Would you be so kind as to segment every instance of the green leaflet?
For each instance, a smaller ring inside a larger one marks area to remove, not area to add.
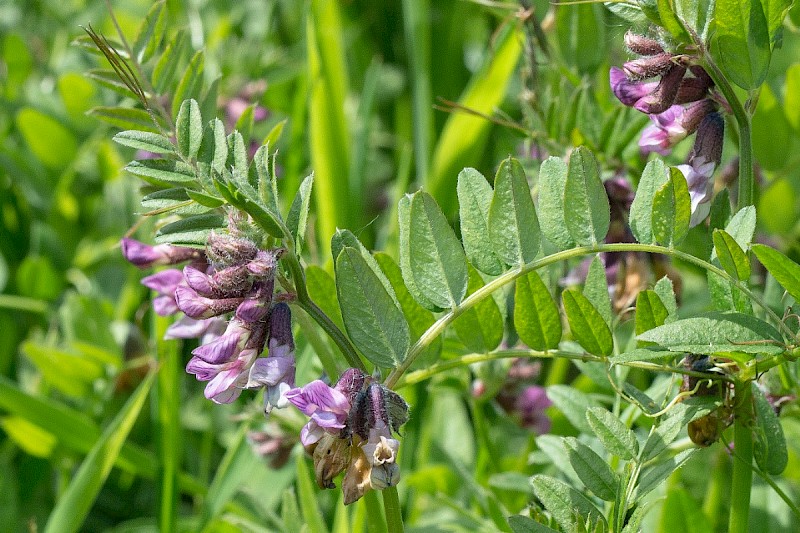
[[[467,258],[480,271],[490,275],[498,275],[503,272],[504,266],[500,261],[494,251],[490,240],[485,237],[489,234],[488,225],[489,210],[493,193],[492,188],[483,175],[473,168],[466,168],[458,174],[457,192],[459,203],[459,212],[462,240]]]
[[[338,257],[342,250],[346,247],[350,247],[359,251],[366,263],[382,283],[388,294],[394,299],[399,307],[399,304],[391,284],[383,272],[375,258],[350,230],[338,230],[333,236],[331,240],[331,249],[333,257]]]
[[[576,531],[578,523],[583,523],[587,518],[593,523],[602,522],[605,526],[605,519],[602,514],[592,502],[585,496],[562,481],[545,475],[536,475],[531,478],[534,493],[537,497],[565,531]]]
[[[486,353],[496,348],[502,340],[504,331],[504,321],[497,304],[494,298],[490,297],[484,299],[474,306],[463,313],[453,322],[453,326],[459,338],[469,350],[478,353]],[[483,287],[484,282],[477,270],[468,264],[469,280],[467,294],[471,294]]]
[[[409,347],[409,332],[407,323],[393,293],[387,291],[388,280],[376,273],[358,249],[350,247],[343,247],[336,260],[336,279],[337,293],[345,326],[350,337],[357,348],[375,365],[383,367],[393,367],[404,359]]]
[[[733,277],[742,281],[745,281],[749,279],[751,272],[749,259],[743,250],[739,246],[732,236],[723,230],[715,229],[712,235],[715,250],[720,263],[725,271]]]
[[[175,129],[178,149],[181,154],[188,159],[193,159],[197,156],[203,137],[203,124],[200,109],[198,103],[193,99],[183,101],[177,115]]]
[[[565,290],[562,294],[564,308],[574,339],[589,353],[606,357],[610,356],[613,352],[613,340],[611,331],[602,316],[587,298],[575,288]]]
[[[399,199],[398,206],[399,238],[399,258],[402,275],[406,286],[409,292],[416,301],[423,307],[429,310],[436,311],[440,311],[442,308],[433,303],[418,287],[414,277],[414,272],[411,267],[411,238],[410,234],[411,228],[411,195],[407,194]]]
[[[584,485],[596,495],[606,501],[614,501],[620,479],[611,470],[606,461],[590,448],[573,437],[568,437],[563,439],[570,463]]]
[[[771,57],[769,28],[761,0],[716,0],[714,45],[710,50],[716,56],[723,71],[729,79],[745,90],[757,89],[766,77]]]
[[[635,435],[632,430],[625,425],[622,421],[607,410],[599,407],[590,407],[586,413],[586,418],[594,433],[601,442],[608,452],[623,459],[630,460],[634,459],[638,454],[639,449],[638,442]]]
[[[515,515],[508,517],[508,523],[514,533],[550,533],[556,531],[526,516],[520,515]]]
[[[739,313],[730,313],[710,312],[662,325],[637,336],[638,340],[653,342],[672,351],[712,354],[718,352],[736,352],[752,354],[765,353],[777,354],[783,351],[782,346],[767,343],[761,344],[760,341],[782,342],[781,336],[773,326],[755,317]]]
[[[167,212],[184,215],[194,215],[206,213],[209,209],[202,205],[195,202],[189,195],[189,190],[182,188],[171,188],[157,191],[147,195],[142,198],[142,206],[149,212],[145,215],[153,215]]]
[[[612,305],[609,293],[605,268],[598,254],[592,261],[584,284],[583,293],[601,315],[607,324],[611,327],[612,315]]]
[[[538,213],[541,224],[541,230],[543,235],[560,250],[564,250],[574,247],[575,243],[567,228],[565,220],[565,190],[568,168],[562,159],[551,156],[542,163],[539,174],[539,204]]]
[[[654,290],[667,310],[668,316],[665,322],[670,322],[674,317],[677,311],[677,301],[672,282],[670,278],[664,275],[654,286]]]
[[[658,486],[671,475],[677,471],[698,449],[693,447],[693,449],[683,450],[673,457],[669,457],[658,462],[644,469],[639,481],[636,492],[636,500],[639,501],[645,496]]]
[[[524,169],[518,161],[509,157],[501,163],[496,175],[494,193],[489,210],[488,222],[489,228],[489,238],[497,255],[509,266],[515,266],[534,261],[540,245],[540,228]]]
[[[664,324],[669,316],[669,312],[659,296],[654,290],[646,290],[641,292],[637,296],[636,304],[635,327],[635,334],[639,335]],[[645,345],[646,343],[640,341],[640,345]]]
[[[453,308],[461,302],[467,290],[468,276],[466,258],[461,245],[436,202],[429,194],[419,191],[410,196],[410,204],[408,236],[408,260],[409,276],[404,271],[404,280],[413,279],[413,283],[426,300],[441,308]]]
[[[153,123],[151,116],[145,111],[141,109],[121,107],[96,106],[89,110],[88,114],[116,127],[125,130],[142,130],[154,133],[157,131]]]
[[[155,242],[160,243],[167,243],[186,246],[205,247],[211,231],[225,227],[225,221],[223,217],[219,215],[209,214],[191,216],[166,225],[160,228],[156,233],[155,238]]]
[[[337,295],[336,290],[336,285],[334,279],[327,271],[316,265],[308,265],[305,270],[307,291],[312,300],[340,328],[344,327]]]
[[[756,425],[754,429],[754,456],[759,467],[769,475],[779,475],[784,471],[788,463],[788,455],[786,441],[780,421],[774,410],[756,383],[752,383],[752,392],[754,400],[756,419]]]
[[[174,154],[175,148],[168,138],[156,133],[134,130],[118,132],[113,138],[114,141],[122,145],[141,150],[143,150],[158,154]]]
[[[171,107],[173,111],[179,108],[183,101],[200,94],[203,86],[204,58],[204,52],[200,49],[193,56],[184,72],[184,74],[175,90]]]
[[[435,321],[434,315],[415,301],[405,285],[400,268],[388,254],[381,252],[376,252],[374,257],[392,287],[409,326],[411,342],[416,342],[419,338]],[[422,368],[437,361],[442,349],[442,336],[438,336],[417,358],[411,368]]]
[[[638,242],[645,244],[653,244],[655,240],[652,227],[653,209],[653,201],[656,193],[668,179],[667,166],[659,159],[654,159],[647,164],[640,179],[631,208],[629,221],[632,232]]]
[[[606,192],[601,179],[596,159],[591,151],[582,146],[575,149],[570,157],[565,187],[565,198],[570,200],[564,204],[565,223],[570,235],[576,244],[586,246],[602,243],[608,231],[610,220],[610,209]]]
[[[297,192],[290,208],[287,218],[286,224],[294,239],[297,255],[301,252],[304,244],[314,178],[313,173],[304,179]]]
[[[668,247],[674,247],[682,241],[688,232],[691,215],[691,202],[686,179],[678,169],[671,167],[669,171],[669,179],[657,190],[653,199],[652,224],[653,236],[656,242]]]
[[[543,351],[557,348],[562,335],[562,329],[561,320],[558,308],[548,289],[536,271],[532,271],[518,278],[516,282],[514,312],[514,326],[519,336],[526,345],[533,349]]]
[[[570,66],[574,66],[582,74],[593,74],[605,59],[609,40],[605,34],[606,25],[604,21],[603,12],[600,6],[589,4],[573,5],[566,9],[559,9],[555,10],[558,43],[564,59]]]
[[[768,246],[760,244],[755,244],[751,248],[759,260],[780,284],[796,301],[800,301],[800,266],[782,253]]]
[[[144,63],[153,57],[166,33],[167,19],[168,12],[165,8],[165,1],[160,1],[153,4],[141,26],[133,46],[133,51],[139,63]]]

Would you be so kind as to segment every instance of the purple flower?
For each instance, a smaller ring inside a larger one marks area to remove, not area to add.
[[[540,435],[548,433],[550,431],[552,423],[549,417],[545,413],[546,408],[550,407],[552,403],[547,396],[545,388],[535,385],[531,385],[524,389],[517,399],[515,407],[520,416],[523,425]]]
[[[182,339],[201,338],[201,344],[206,344],[221,336],[225,332],[227,325],[227,321],[219,317],[198,320],[187,316],[183,316],[172,324],[167,330],[164,337],[166,339]]]
[[[634,104],[634,108],[644,113],[653,114],[661,113],[667,110],[673,103],[675,99],[686,71],[686,67],[679,65],[673,65],[663,76],[655,89],[649,94],[642,97]]]
[[[278,345],[277,339],[270,339],[269,344],[269,353],[268,357],[257,359],[250,371],[247,388],[266,387],[264,401],[264,411],[268,415],[273,408],[285,408],[288,404],[287,394],[295,385],[295,360],[293,351],[286,345]]]
[[[204,319],[209,318],[233,311],[243,302],[244,298],[223,298],[217,299],[200,296],[197,292],[188,286],[180,285],[175,290],[175,298],[178,308],[191,318],[200,319]]]
[[[627,76],[623,70],[613,66],[610,70],[610,85],[613,93],[625,106],[633,106],[637,101],[653,92],[659,84],[658,82],[651,82],[631,81]]]
[[[191,359],[187,367],[187,372],[196,375],[199,381],[208,381],[204,393],[207,398],[217,403],[230,403],[237,399],[242,389],[246,387],[248,381],[250,369],[258,356],[259,350],[254,348],[250,348],[241,351],[237,358],[230,362],[219,364],[210,364],[196,357]]]
[[[162,316],[169,316],[179,311],[175,297],[175,291],[184,281],[182,271],[175,269],[168,269],[146,277],[141,280],[141,284],[155,291],[160,295],[154,299],[153,304],[155,312]]]
[[[691,202],[691,212],[690,227],[694,227],[704,220],[709,215],[713,190],[713,180],[711,179],[716,166],[713,161],[703,161],[698,159],[692,165],[684,164],[676,167],[683,174],[687,181]]]
[[[305,447],[318,441],[326,431],[337,436],[345,425],[350,408],[350,404],[345,395],[335,389],[330,387],[320,380],[316,380],[300,388],[292,389],[286,392],[285,398],[312,419],[303,428],[301,432],[301,442]]]
[[[201,256],[201,252],[195,249],[162,244],[153,246],[128,238],[123,238],[120,243],[124,258],[131,263],[140,268],[146,268],[158,265],[172,265],[192,259],[196,259]]]
[[[195,357],[212,364],[218,364],[223,362],[232,360],[238,352],[242,350],[250,339],[253,332],[247,325],[238,320],[232,320],[228,325],[224,334],[211,342],[202,345],[194,349],[192,353]]]
[[[662,155],[668,155],[674,145],[696,130],[703,118],[714,110],[715,105],[709,98],[692,103],[687,106],[673,105],[665,111],[659,114],[653,114],[649,116],[653,122],[643,132],[639,141],[639,145],[643,153],[656,152]]]

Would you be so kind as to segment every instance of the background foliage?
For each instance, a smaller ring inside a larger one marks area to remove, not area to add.
[[[148,127],[149,117],[133,109],[131,94],[110,76],[106,61],[94,52],[79,25],[89,25],[113,40],[116,31],[104,5],[96,2],[48,1],[0,6],[0,217],[0,469],[0,530],[154,530],[297,530],[302,522],[313,531],[381,530],[380,517],[367,517],[365,503],[346,510],[334,492],[317,492],[302,454],[289,437],[278,445],[288,462],[255,454],[261,432],[295,434],[304,421],[290,414],[265,428],[255,397],[229,406],[213,406],[182,368],[191,346],[156,355],[159,361],[173,361],[155,373],[153,339],[167,326],[150,314],[140,272],[120,259],[118,239],[137,224],[142,237],[153,232],[153,222],[141,217],[142,181],[122,169],[135,151],[110,140],[118,130]],[[154,66],[153,83],[177,89],[165,105],[175,115],[185,96],[198,98],[204,119],[218,114],[258,144],[269,138],[278,152],[278,186],[285,213],[305,177],[314,170],[314,207],[303,242],[312,297],[338,321],[329,245],[338,227],[351,230],[367,248],[386,250],[375,258],[395,287],[400,273],[392,257],[404,257],[396,207],[403,194],[425,188],[452,223],[462,207],[456,192],[470,187],[468,166],[491,178],[514,154],[536,184],[541,160],[582,144],[593,150],[606,177],[616,172],[638,180],[646,166],[635,141],[647,118],[617,104],[608,87],[608,68],[625,60],[621,42],[627,23],[600,5],[554,6],[535,1],[527,19],[514,4],[437,0],[323,2],[230,2],[167,2],[157,31],[165,31],[176,62],[159,66],[146,40],[135,41],[152,3],[130,1],[113,3],[122,32]],[[414,408],[405,432],[401,497],[408,529],[510,529],[505,516],[521,512],[535,494],[542,502],[561,488],[534,474],[556,474],[579,485],[586,478],[565,463],[557,437],[595,433],[582,416],[588,407],[614,401],[607,379],[588,363],[544,362],[535,381],[550,388],[552,434],[536,438],[487,395],[472,394],[473,378],[499,388],[509,365],[498,361],[441,374],[399,390]],[[766,76],[753,121],[754,153],[759,167],[758,234],[797,261],[800,121],[800,42],[792,24],[800,24],[800,8],[794,7],[767,72],[742,72],[743,85]],[[681,435],[667,483],[652,487],[644,531],[723,530],[727,521],[730,457],[720,444],[681,457],[689,442]],[[488,325],[508,320],[504,299],[466,313],[431,351],[446,361],[468,353],[492,352],[501,342]],[[790,531],[793,518],[787,506],[757,477],[752,499],[752,531]],[[789,448],[788,465],[776,483],[796,501],[800,482],[798,409],[790,404],[779,417]],[[298,338],[298,381],[315,379],[323,367],[316,355],[335,348],[302,314],[303,335]],[[680,261],[682,314],[711,307],[703,272]],[[433,315],[395,288],[414,341],[433,321]],[[713,240],[705,227],[690,230],[680,249],[701,257],[709,256]],[[519,242],[502,257],[485,257],[481,270],[533,259]],[[669,379],[642,372],[629,378],[642,390],[665,390]],[[485,283],[475,270],[460,273],[469,295]],[[537,280],[517,285],[517,298],[536,300]],[[565,309],[580,309],[585,294],[571,288],[565,298]],[[531,348],[552,348],[552,338],[522,338]],[[566,273],[568,264],[544,272],[547,286]],[[620,443],[611,453],[627,460],[637,455]],[[417,192],[409,209],[423,209],[428,197]],[[460,232],[472,262],[465,220],[462,210]],[[670,161],[680,163],[691,146],[683,143]],[[609,341],[600,339],[596,353],[610,354]],[[596,485],[591,491],[604,500],[615,497]]]

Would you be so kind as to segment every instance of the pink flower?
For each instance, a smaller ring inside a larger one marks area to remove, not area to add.
[[[325,431],[337,436],[345,425],[350,408],[350,404],[345,395],[334,388],[330,387],[320,380],[316,380],[300,388],[292,389],[286,392],[285,396],[288,401],[294,405],[311,419],[301,430],[301,441],[305,447],[316,442],[323,436]]]
[[[553,405],[546,394],[546,390],[542,387],[533,385],[525,388],[517,399],[515,407],[520,416],[523,425],[540,435],[548,433],[550,431],[552,423],[549,417],[545,413],[545,409]]]
[[[146,277],[140,281],[143,285],[157,292],[159,295],[154,299],[153,304],[155,312],[162,316],[169,316],[179,311],[175,297],[175,291],[183,282],[183,275],[180,270],[174,269],[168,269]]]
[[[628,78],[623,70],[613,66],[610,70],[610,85],[613,93],[625,106],[633,106],[640,99],[648,95],[655,90],[659,83],[657,82],[650,82],[632,81]]]
[[[673,105],[662,113],[649,115],[653,123],[644,130],[639,141],[639,145],[643,153],[656,152],[662,155],[668,155],[674,145],[695,131],[705,116],[714,111],[715,105],[709,98],[685,106]]]

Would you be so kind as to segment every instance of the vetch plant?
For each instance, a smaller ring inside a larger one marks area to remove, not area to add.
[[[212,117],[216,96],[202,81],[201,60],[193,60],[177,84],[163,81],[163,65],[172,60],[155,28],[165,6],[157,3],[137,44],[159,51],[147,60],[133,49],[117,49],[90,29],[89,34],[153,124],[148,129],[128,129],[113,136],[118,144],[158,156],[133,160],[124,168],[146,182],[145,215],[158,219],[153,246],[126,237],[120,242],[125,259],[141,268],[164,267],[141,281],[154,292],[153,311],[162,316],[180,316],[164,331],[167,339],[200,339],[184,368],[205,384],[205,397],[216,403],[262,401],[264,414],[283,425],[281,438],[296,439],[311,458],[317,487],[333,489],[339,476],[345,506],[364,498],[370,513],[381,513],[371,491],[382,491],[387,529],[401,532],[404,518],[397,484],[414,476],[414,447],[405,442],[407,431],[418,446],[436,400],[415,385],[453,375],[447,386],[470,389],[469,371],[480,376],[473,387],[474,434],[484,451],[481,460],[500,473],[503,466],[488,425],[500,423],[494,400],[531,431],[533,473],[522,514],[482,488],[467,487],[487,517],[479,525],[515,531],[639,531],[653,502],[651,493],[698,453],[698,447],[678,440],[684,432],[699,447],[724,446],[731,458],[729,532],[747,531],[754,471],[800,519],[798,506],[770,476],[781,475],[790,460],[780,421],[758,382],[764,374],[778,374],[783,385],[796,385],[797,333],[794,311],[779,294],[776,305],[753,272],[753,259],[796,301],[800,296],[800,265],[770,245],[756,243],[751,118],[789,3],[765,6],[757,1],[720,0],[714,3],[641,3],[609,6],[638,28],[623,37],[634,58],[610,71],[610,88],[621,104],[649,117],[649,124],[628,137],[639,137],[636,157],[651,156],[635,175],[605,170],[625,152],[608,133],[603,141],[577,129],[568,132],[581,146],[566,146],[557,138],[541,139],[551,154],[531,173],[512,156],[501,161],[491,183],[476,168],[464,168],[457,175],[458,231],[435,198],[423,188],[401,196],[396,207],[396,254],[371,252],[350,229],[336,230],[317,262],[331,265],[334,276],[310,262],[312,175],[304,180],[288,205],[279,194],[275,152],[268,142],[249,152],[250,136]],[[678,277],[668,261],[689,265],[706,275],[715,310],[687,313],[678,308]],[[714,176],[723,161],[726,130],[735,130],[739,168],[735,210],[727,194],[715,193]],[[512,360],[547,361],[548,380],[534,373],[515,383]],[[570,362],[600,388],[594,395],[563,383]],[[694,141],[682,164],[664,160],[688,136]],[[689,234],[708,239],[709,249],[683,248]],[[436,450],[457,470],[463,468],[450,450]],[[309,339],[306,350],[298,352],[294,330]],[[534,97],[529,96],[531,122],[541,119]],[[553,433],[555,426],[574,428],[565,438]],[[606,130],[624,138],[614,118]],[[280,138],[280,128],[267,136],[272,143]],[[748,92],[745,102],[732,84]]]

